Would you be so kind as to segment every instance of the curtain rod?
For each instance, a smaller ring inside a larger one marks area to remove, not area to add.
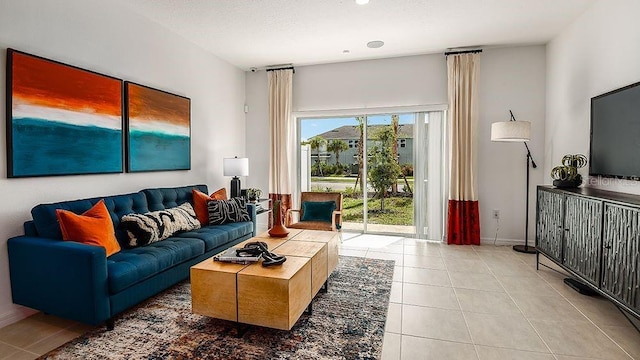
[[[480,53],[484,50],[480,49],[476,49],[472,50],[463,50],[455,51],[457,50],[448,51],[444,53],[445,56],[461,54],[472,53]]]
[[[284,67],[270,68],[266,69],[267,72],[271,71],[282,70],[286,70],[290,69],[294,71],[292,72],[295,73],[295,68],[292,66],[286,66]]]

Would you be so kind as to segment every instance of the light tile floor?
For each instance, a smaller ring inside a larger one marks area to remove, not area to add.
[[[382,356],[382,360],[463,359],[524,359],[574,360],[581,359],[640,359],[640,335],[612,303],[601,297],[584,297],[562,283],[565,275],[544,267],[535,270],[535,255],[514,252],[509,246],[450,246],[407,238],[371,235],[359,235],[345,233],[340,255],[396,260]],[[552,266],[550,261],[541,256],[542,263]]]
[[[412,239],[377,235],[361,235],[345,233],[340,255],[387,259],[396,261],[382,356],[382,360],[463,359],[492,360],[510,359],[559,360],[595,359],[640,359],[640,335],[612,304],[603,298],[582,296],[563,284],[564,275],[543,267],[535,271],[535,255],[515,253],[508,246],[449,246]],[[91,329],[91,327],[51,316],[37,314],[26,319],[0,329],[0,359],[34,359]],[[551,266],[551,262],[541,257],[543,263]]]
[[[93,328],[89,326],[51,316],[39,313],[37,314],[0,329],[0,359],[23,360],[34,359],[81,335]]]

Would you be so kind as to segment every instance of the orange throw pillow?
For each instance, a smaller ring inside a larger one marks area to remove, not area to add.
[[[63,235],[63,239],[67,241],[73,241],[91,245],[101,246],[105,248],[107,257],[122,250],[115,236],[115,232],[112,220],[103,199],[101,200],[80,216],[68,210],[56,209],[56,215]]]
[[[204,226],[209,223],[208,201],[215,200],[227,200],[226,190],[227,189],[223,188],[218,190],[209,196],[201,192],[196,189],[192,189],[193,203],[196,216],[200,222]]]
[[[193,203],[194,210],[196,214],[196,216],[199,221],[203,226],[208,224],[208,211],[207,202],[213,199],[206,194],[205,194],[195,189],[192,189]]]
[[[211,199],[216,200],[228,200],[226,189],[227,188],[222,188],[218,190],[211,194]]]

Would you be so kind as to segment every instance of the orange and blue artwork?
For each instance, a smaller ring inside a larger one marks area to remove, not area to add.
[[[132,172],[174,170],[190,170],[190,99],[185,97],[129,82],[125,82],[128,154],[127,159],[127,171]]]
[[[7,149],[7,177],[24,177],[108,173],[117,173],[123,171],[122,81],[118,79],[14,50],[7,49]]]

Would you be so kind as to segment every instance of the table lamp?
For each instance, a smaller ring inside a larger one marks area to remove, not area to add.
[[[232,198],[240,196],[241,192],[241,184],[240,180],[238,176],[249,176],[249,162],[248,158],[241,158],[236,157],[232,158],[223,158],[223,176],[233,176],[230,185],[230,197]]]

